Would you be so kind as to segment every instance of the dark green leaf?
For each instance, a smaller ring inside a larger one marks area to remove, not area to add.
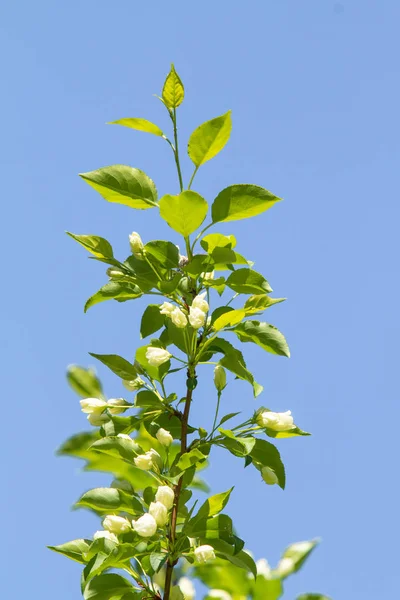
[[[272,289],[266,279],[262,275],[251,269],[245,268],[241,268],[233,272],[226,281],[226,285],[236,292],[244,294],[256,294],[272,292]]]
[[[144,248],[147,258],[152,257],[156,260],[156,262],[166,269],[171,269],[179,267],[179,251],[176,245],[170,242],[166,241],[156,240],[158,241],[152,241],[147,243]]]
[[[120,600],[127,592],[134,591],[134,589],[131,583],[121,576],[116,574],[103,574],[91,580],[85,589],[83,594],[84,600]]]
[[[143,314],[141,321],[140,332],[142,338],[146,337],[159,330],[163,326],[165,318],[160,312],[160,308],[159,305],[153,304],[148,305]]]
[[[106,284],[85,302],[84,312],[87,312],[88,309],[97,304],[112,299],[122,302],[140,297],[142,293],[141,289],[133,283],[122,281],[111,281]]]
[[[139,500],[134,496],[119,489],[113,488],[95,488],[83,494],[75,505],[77,507],[91,508],[97,512],[107,514],[111,512],[121,511],[134,515],[143,513],[143,507]]]
[[[252,342],[258,345],[267,351],[273,354],[290,357],[290,351],[285,338],[281,332],[275,327],[267,323],[256,321],[251,321],[249,320],[239,324],[233,330],[236,334],[241,342]]]
[[[273,469],[278,479],[278,484],[283,490],[285,486],[285,470],[278,450],[274,445],[264,440],[257,439],[253,448],[250,454],[251,458],[262,466],[266,466]]]
[[[92,353],[88,353],[92,356],[101,362],[106,366],[121,379],[130,381],[137,377],[137,372],[133,364],[118,355],[104,355]]]
[[[80,563],[86,564],[86,560],[82,557],[88,550],[92,540],[78,539],[56,546],[48,546],[48,548],[55,552],[62,554],[67,557]]]

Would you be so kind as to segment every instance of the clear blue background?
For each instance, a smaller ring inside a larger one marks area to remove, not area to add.
[[[288,600],[305,591],[324,591],[336,600],[394,598],[400,586],[398,563],[398,454],[399,220],[398,188],[400,87],[398,29],[400,6],[395,0],[310,1],[148,2],[92,0],[65,2],[23,0],[3,3],[0,13],[1,98],[2,242],[3,251],[0,337],[2,350],[2,418],[1,437],[3,470],[2,525],[3,570],[1,587],[4,597],[79,600],[79,566],[47,551],[45,545],[92,534],[98,523],[90,514],[68,510],[82,491],[110,479],[103,475],[81,473],[80,462],[54,457],[54,449],[69,435],[87,427],[76,398],[64,383],[64,370],[67,363],[93,364],[87,352],[134,354],[142,303],[104,303],[83,314],[83,303],[105,280],[103,266],[86,259],[85,251],[62,233],[66,230],[107,236],[121,258],[128,253],[127,234],[136,229],[148,240],[172,234],[150,214],[107,203],[77,177],[77,173],[116,163],[126,163],[144,170],[156,181],[160,194],[177,192],[176,174],[168,146],[153,136],[104,125],[107,121],[128,116],[146,117],[167,128],[169,121],[152,93],[159,93],[170,62],[174,61],[188,91],[179,116],[183,138],[200,123],[233,108],[232,140],[221,155],[201,169],[194,187],[211,201],[224,186],[238,182],[258,183],[286,200],[256,219],[225,225],[221,231],[240,235],[240,251],[257,262],[278,295],[290,300],[270,310],[269,319],[286,333],[294,356],[289,361],[248,346],[243,347],[265,392],[256,403],[245,383],[229,386],[224,398],[226,413],[239,407],[249,414],[260,402],[278,410],[292,409],[297,422],[314,436],[279,442],[288,473],[287,491],[264,486],[252,470],[241,471],[235,459],[219,454],[207,476],[215,492],[237,483],[230,510],[256,557],[266,556],[274,564],[287,543],[321,535],[323,542],[303,571],[286,584]],[[209,383],[196,393],[195,417],[209,427],[212,407]],[[104,368],[98,368],[110,397],[122,394],[121,382]]]

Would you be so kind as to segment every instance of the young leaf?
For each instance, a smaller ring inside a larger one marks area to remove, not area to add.
[[[92,356],[101,362],[105,365],[119,377],[124,380],[128,380],[129,381],[135,379],[137,376],[137,372],[133,364],[121,357],[117,355],[104,355],[92,353],[88,353]]]
[[[245,342],[252,342],[258,345],[267,351],[273,354],[290,357],[290,351],[285,338],[281,332],[275,327],[267,323],[256,321],[251,321],[249,320],[239,324],[233,329],[240,341]]]
[[[245,268],[241,268],[233,272],[226,281],[226,285],[236,292],[246,294],[256,294],[272,292],[272,289],[266,279],[262,275],[251,269]]]
[[[214,330],[218,331],[226,327],[235,325],[241,322],[246,316],[246,311],[239,309],[237,310],[233,309],[233,310],[226,312],[220,316],[214,321],[213,326]]]
[[[223,148],[229,139],[232,127],[231,116],[231,111],[228,111],[227,113],[204,123],[194,130],[189,139],[188,146],[188,152],[189,156],[197,168],[217,155]]]
[[[205,455],[196,448],[194,449],[181,455],[181,456],[176,464],[176,466],[180,471],[184,471],[188,469],[193,466],[203,462],[208,459],[206,455]]]
[[[67,369],[67,380],[72,389],[80,396],[83,398],[93,397],[98,398],[103,398],[103,392],[101,383],[93,369],[86,369],[77,365],[70,365]]]
[[[135,589],[130,582],[121,576],[116,574],[102,574],[92,579],[85,588],[83,594],[84,600],[120,600],[130,592],[134,592]],[[134,596],[129,594],[129,600],[133,600]],[[137,598],[140,598],[139,593]]]
[[[207,499],[200,508],[196,515],[191,521],[193,525],[200,519],[204,518],[208,518],[218,514],[222,511],[227,504],[229,500],[230,495],[233,490],[233,487],[225,492],[214,495]]]
[[[146,308],[142,316],[140,329],[141,337],[144,338],[159,330],[163,326],[165,318],[160,312],[159,305],[150,304]]]
[[[221,191],[215,199],[212,208],[212,220],[214,223],[219,222],[224,222],[249,218],[258,215],[272,207],[275,203],[281,200],[266,189],[255,185],[247,184],[237,184],[228,187]]]
[[[174,109],[178,107],[183,101],[184,97],[184,87],[182,82],[174,67],[172,63],[170,71],[165,81],[162,92],[162,99],[166,106],[170,109]]]
[[[275,304],[280,303],[286,300],[286,298],[271,298],[270,296],[263,294],[259,294],[251,296],[247,299],[243,308],[247,314],[254,314],[264,310]]]
[[[176,196],[166,195],[161,198],[159,203],[161,216],[168,224],[172,229],[186,237],[195,231],[203,222],[207,214],[208,209],[208,205],[205,199],[197,193],[192,191],[185,191]]]
[[[126,165],[114,165],[79,175],[92,187],[102,195],[104,199],[110,202],[122,204],[137,209],[147,209],[156,206],[157,196],[157,191],[154,183],[144,172]]]
[[[236,238],[232,235],[227,236],[217,233],[206,235],[200,242],[200,244],[205,251],[211,255],[215,248],[226,248],[233,249],[236,245]]]
[[[82,557],[88,550],[90,546],[92,540],[77,539],[57,546],[48,546],[49,549],[55,552],[62,554],[67,557],[77,562],[85,564],[86,560]]]
[[[132,283],[121,281],[111,281],[106,284],[86,301],[84,308],[85,313],[93,306],[99,303],[110,300],[115,300],[119,302],[123,302],[140,297],[142,294],[142,290],[136,285]]]
[[[149,121],[145,119],[139,118],[124,118],[108,123],[110,124],[115,124],[156,135],[157,136],[163,136],[162,130],[156,125]]]
[[[73,239],[80,244],[92,254],[97,257],[102,258],[113,258],[113,250],[111,245],[106,239],[99,236],[91,235],[77,235],[67,231],[66,233]]]

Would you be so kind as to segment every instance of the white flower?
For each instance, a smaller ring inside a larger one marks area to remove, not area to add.
[[[204,325],[206,318],[206,313],[204,312],[199,308],[191,306],[190,308],[189,317],[189,321],[191,325],[194,329],[198,329],[202,327]]]
[[[161,428],[157,430],[156,436],[157,440],[163,445],[168,447],[172,444],[173,440],[173,438],[170,432],[162,428]]]
[[[214,383],[216,388],[218,392],[222,392],[223,390],[226,386],[226,374],[225,370],[221,365],[217,365],[214,370]]]
[[[129,521],[123,517],[112,515],[107,515],[103,521],[103,528],[115,534],[120,534],[128,532],[131,528]]]
[[[128,407],[129,406],[123,398],[117,398],[115,399],[109,399],[107,403],[107,406],[110,414],[115,415],[117,415],[124,412]]]
[[[271,572],[271,568],[268,562],[265,558],[261,558],[263,559],[259,559],[256,563],[257,573],[258,577],[260,575],[266,578],[270,576]]]
[[[291,573],[295,567],[295,563],[291,558],[287,557],[282,557],[279,562],[275,570],[275,571],[279,576],[284,577]]]
[[[139,455],[138,456],[134,458],[134,463],[136,467],[142,470],[151,470],[153,467],[153,463],[152,456],[148,451],[147,453]]]
[[[164,302],[164,303],[160,305],[160,313],[164,315],[170,316],[173,311],[174,311],[176,307],[172,304],[168,302]]]
[[[163,504],[168,510],[172,508],[174,501],[175,495],[173,490],[168,486],[159,486],[155,495],[155,500]]]
[[[209,545],[202,545],[198,547],[194,550],[194,552],[195,558],[198,563],[205,563],[209,561],[210,560],[215,559],[215,553],[213,547]]]
[[[140,389],[144,386],[145,382],[139,377],[138,377],[133,380],[129,381],[125,380],[123,382],[124,387],[129,391],[136,391]]]
[[[109,416],[106,414],[102,414],[92,413],[94,414],[89,414],[87,418],[91,425],[96,426],[101,426],[105,423],[109,421]]]
[[[101,530],[94,533],[93,538],[93,540],[96,540],[104,538],[109,540],[115,543],[118,543],[118,539],[116,535],[113,533],[109,531],[105,530]]]
[[[292,429],[296,427],[294,424],[293,418],[291,415],[291,411],[287,411],[282,413],[279,413],[271,411],[264,411],[259,413],[256,417],[256,421],[259,426],[267,428],[278,432],[283,431],[287,431]]]
[[[227,592],[223,590],[217,589],[213,589],[208,592],[208,597],[213,598],[220,600],[232,600],[232,596]]]
[[[107,406],[107,402],[103,400],[96,398],[88,398],[80,400],[81,409],[83,413],[90,414],[101,414]]]
[[[185,600],[184,597],[184,596],[179,586],[174,586],[171,588],[170,599],[173,600]]]
[[[160,502],[156,501],[151,503],[149,507],[149,515],[153,516],[158,526],[162,527],[165,526],[168,521],[168,511],[164,504]]]
[[[158,367],[169,360],[172,355],[166,350],[162,348],[155,347],[149,346],[146,352],[146,358],[151,366]]]
[[[265,466],[261,469],[261,474],[264,481],[266,483],[269,485],[273,485],[278,483],[278,478],[274,470],[269,467]]]
[[[142,259],[143,247],[144,249],[143,243],[140,236],[137,232],[132,232],[129,236],[130,247],[132,252],[136,258]]]
[[[205,299],[206,293],[208,292],[203,292],[203,293],[196,296],[193,300],[191,305],[193,308],[197,308],[206,313],[207,312],[209,311],[209,307],[208,303]]]
[[[184,312],[178,307],[176,307],[170,314],[170,315],[171,320],[175,326],[179,328],[183,328],[187,326],[187,318]]]
[[[146,513],[137,520],[132,520],[132,526],[138,535],[142,537],[150,537],[154,535],[157,529],[157,525],[156,521],[152,515]]]
[[[183,577],[178,580],[178,585],[181,590],[183,594],[184,600],[194,600],[196,594],[194,586],[191,580],[187,577]]]

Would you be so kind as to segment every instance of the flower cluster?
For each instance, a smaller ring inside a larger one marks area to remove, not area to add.
[[[131,405],[122,398],[110,399],[108,401],[97,398],[85,398],[80,401],[82,412],[88,415],[89,422],[94,426],[101,426],[110,419],[105,413],[106,409],[110,415],[117,415],[125,412]]]
[[[175,326],[184,329],[189,323],[193,329],[197,330],[204,326],[209,309],[209,305],[205,298],[207,292],[203,292],[203,293],[196,295],[191,304],[188,310],[184,312],[180,307],[176,306],[169,302],[164,302],[160,307],[160,313],[169,317]]]

